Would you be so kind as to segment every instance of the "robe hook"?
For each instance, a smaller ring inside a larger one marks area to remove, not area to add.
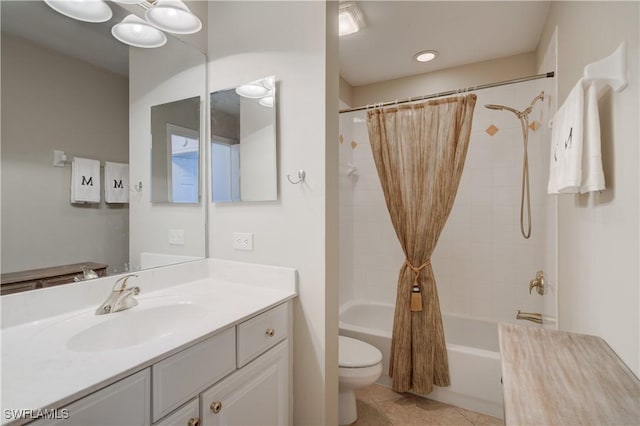
[[[307,173],[303,170],[299,170],[297,173],[298,179],[297,181],[293,181],[290,174],[287,174],[286,176],[290,183],[295,185],[300,183],[305,182],[306,174]]]

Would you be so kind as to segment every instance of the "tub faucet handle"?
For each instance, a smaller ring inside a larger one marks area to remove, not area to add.
[[[543,271],[538,271],[536,275],[536,278],[532,279],[529,284],[529,293],[531,294],[533,288],[536,288],[537,293],[540,295],[544,295],[545,286],[544,283],[544,275]]]

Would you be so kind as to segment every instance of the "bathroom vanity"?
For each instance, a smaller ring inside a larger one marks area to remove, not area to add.
[[[289,424],[291,416],[291,360],[292,300],[295,296],[295,270],[209,259],[192,263],[145,271],[129,281],[142,289],[136,307],[106,315],[95,315],[95,308],[111,289],[114,279],[106,278],[83,283],[92,285],[91,295],[80,295],[85,288],[75,284],[41,291],[50,292],[49,296],[34,303],[59,298],[64,311],[29,322],[7,317],[9,324],[2,331],[2,424],[23,424],[34,420],[33,425],[151,425]],[[24,300],[18,300],[18,294],[3,299],[3,306],[9,306],[9,312],[2,315],[15,316]],[[74,304],[96,297],[98,303],[70,310]],[[195,267],[182,282],[175,282],[181,271],[187,270]],[[42,296],[40,290],[31,296]]]

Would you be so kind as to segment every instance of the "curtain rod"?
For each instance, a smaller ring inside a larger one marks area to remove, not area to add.
[[[344,109],[339,111],[339,114],[364,110],[371,108],[377,108],[429,99],[453,95],[484,89],[528,81],[545,78],[550,78],[554,77],[554,71],[541,74],[520,78],[481,85],[455,90],[451,90],[427,95],[412,97],[400,100],[378,103],[352,108]]]

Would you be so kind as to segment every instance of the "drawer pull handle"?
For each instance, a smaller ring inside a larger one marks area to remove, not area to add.
[[[267,336],[272,337],[275,335],[275,330],[272,328],[268,328],[265,333]]]
[[[200,426],[200,418],[190,418],[187,426]]]
[[[211,403],[210,407],[211,411],[216,414],[220,412],[222,408],[222,403],[219,401],[215,401]]]

